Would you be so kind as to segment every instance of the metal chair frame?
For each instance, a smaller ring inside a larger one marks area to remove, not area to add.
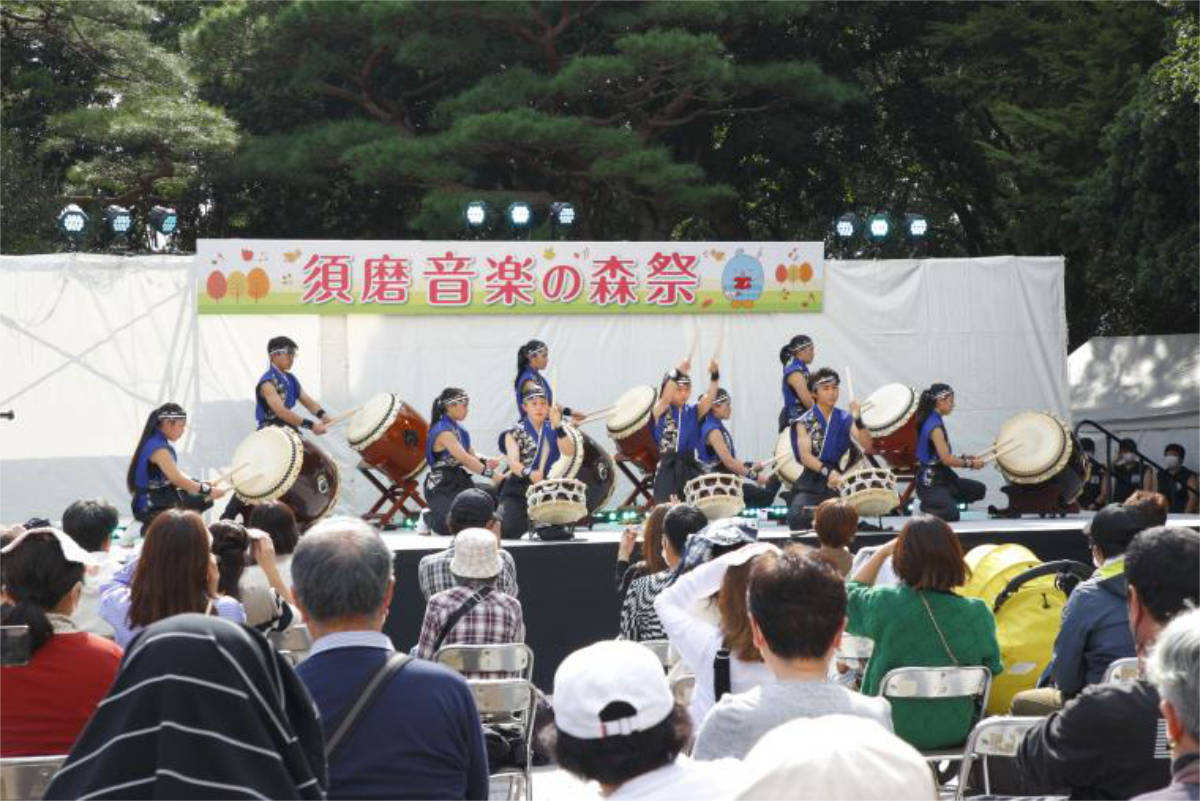
[[[1045,718],[1035,716],[997,716],[982,720],[975,725],[967,739],[958,775],[958,784],[955,794],[955,801],[962,801],[973,763],[977,759],[982,759],[982,770],[985,795],[991,795],[990,779],[987,758],[991,756],[1000,757],[1015,757],[1026,732]]]
[[[893,669],[884,676],[880,684],[879,695],[888,698],[919,699],[930,700],[969,697],[978,699],[979,716],[985,710],[990,692],[991,676],[990,670],[983,666],[907,667]],[[954,749],[940,749],[933,751],[921,751],[926,760],[933,763],[949,760],[957,760],[963,758],[963,751]],[[971,724],[978,723],[978,716]]]
[[[1139,677],[1139,661],[1137,657],[1127,657],[1114,660],[1106,670],[1102,682],[1107,683],[1114,681],[1132,680]]]
[[[66,754],[41,756],[0,758],[0,799],[7,801],[21,799],[42,798],[52,778],[66,759]]]

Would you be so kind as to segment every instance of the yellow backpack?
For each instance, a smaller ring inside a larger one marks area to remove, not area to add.
[[[1079,581],[1090,577],[1094,568],[1071,559],[1042,563],[1032,551],[1019,544],[982,544],[968,551],[965,560],[971,572],[966,584],[957,591],[960,595],[982,599],[992,608],[996,621],[996,630],[1004,671],[993,678],[986,714],[1008,714],[1012,698],[1017,692],[1034,688],[1051,657],[1054,643],[1061,625],[1061,611],[1070,592]]]

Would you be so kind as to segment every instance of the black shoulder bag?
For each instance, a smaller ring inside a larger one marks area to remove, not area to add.
[[[492,592],[492,586],[486,586],[479,589],[462,603],[448,619],[439,633],[433,645],[433,651],[435,655],[442,645],[445,639],[463,617]]]

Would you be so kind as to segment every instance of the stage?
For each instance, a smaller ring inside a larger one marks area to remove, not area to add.
[[[512,555],[516,565],[526,628],[526,640],[535,653],[535,682],[550,693],[554,671],[565,656],[579,647],[617,635],[620,607],[613,570],[622,527],[607,525],[577,532],[576,541],[549,543],[521,540],[505,541],[504,546]],[[1033,550],[1042,560],[1072,559],[1090,564],[1091,558],[1083,531],[1091,513],[1053,519],[988,519],[973,511],[971,518],[952,524],[966,550],[984,543],[1019,543]],[[387,532],[382,535],[395,556],[396,589],[385,630],[399,649],[408,649],[417,642],[425,604],[417,582],[417,565],[422,556],[445,548],[451,538]],[[850,549],[881,545],[894,537],[907,518],[882,518],[883,532],[859,532]],[[793,538],[786,526],[760,523],[760,539],[780,543],[792,540],[816,546],[816,536],[806,533]],[[1170,524],[1200,529],[1200,515],[1171,515]]]

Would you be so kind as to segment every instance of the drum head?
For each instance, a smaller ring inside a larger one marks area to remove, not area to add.
[[[233,465],[248,465],[234,474],[231,480],[238,496],[245,502],[253,503],[276,499],[286,493],[299,475],[303,462],[304,453],[303,442],[298,434],[289,428],[278,426],[268,426],[249,435],[240,443],[233,455]]]
[[[608,432],[616,438],[629,435],[631,428],[636,429],[645,424],[657,398],[657,392],[653,386],[644,385],[635,387],[620,395],[606,421]]]
[[[1056,417],[1044,412],[1027,411],[1017,414],[1002,425],[996,439],[996,443],[1004,443],[996,464],[1010,480],[1016,483],[1037,483],[1048,479],[1064,466],[1070,455],[1070,444],[1069,431]]]
[[[896,479],[891,470],[886,468],[861,467],[844,475],[844,482],[840,491],[840,496],[863,516],[878,516],[886,514],[899,505],[900,499],[896,487]]]
[[[584,459],[584,444],[583,435],[576,427],[569,425],[563,425],[564,430],[574,446],[574,453],[570,455],[560,454],[559,458],[553,463],[547,471],[546,478],[551,479],[576,478]]]
[[[895,430],[915,414],[918,396],[914,388],[898,383],[883,385],[870,395],[864,403],[871,405],[861,413],[863,423],[873,436],[885,436]]]
[[[801,466],[794,457],[790,440],[790,426],[780,433],[775,449],[774,455],[777,459],[774,466],[775,472],[781,479],[790,485],[799,479],[802,470]]]
[[[703,474],[685,483],[685,498],[687,503],[692,504],[701,510],[710,521],[736,516],[745,508],[741,477],[730,474],[718,473]]]
[[[349,421],[346,434],[349,444],[356,450],[360,451],[372,444],[387,431],[399,412],[402,405],[399,396],[391,393],[379,393],[370,398]]]
[[[535,522],[554,525],[562,525],[576,522],[587,516],[586,495],[586,486],[582,482],[571,479],[548,479],[532,485],[526,491],[529,519]]]

